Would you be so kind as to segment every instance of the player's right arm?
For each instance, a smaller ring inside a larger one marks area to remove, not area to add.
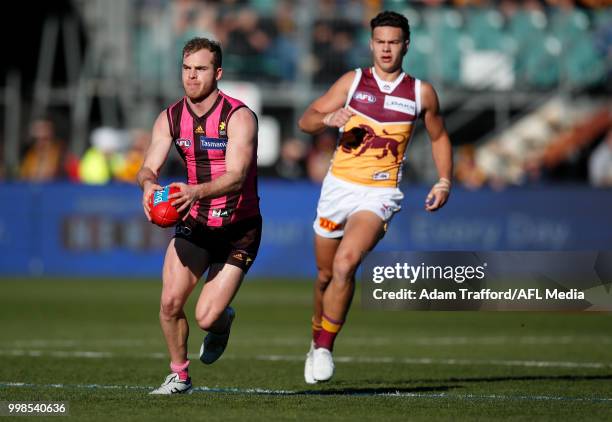
[[[310,134],[316,134],[322,131],[327,127],[334,127],[338,128],[343,127],[354,113],[344,107],[351,86],[355,77],[355,71],[350,71],[345,74],[334,83],[326,93],[314,101],[306,110],[298,122],[299,128],[303,131]]]
[[[158,183],[159,172],[168,155],[172,142],[172,138],[165,110],[157,118],[153,127],[151,143],[145,154],[144,161],[142,167],[139,171],[136,178],[138,184],[143,191],[142,203],[145,215],[151,222],[149,201],[150,197],[154,191],[163,189]]]

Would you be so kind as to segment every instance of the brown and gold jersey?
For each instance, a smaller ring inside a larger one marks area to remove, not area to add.
[[[420,91],[421,81],[402,72],[394,82],[382,81],[375,73],[373,68],[356,69],[356,74],[347,98],[346,107],[355,113],[341,130],[339,139],[330,170],[334,176],[347,181],[367,186],[396,187],[401,179],[401,168],[405,151],[411,137],[421,109]]]

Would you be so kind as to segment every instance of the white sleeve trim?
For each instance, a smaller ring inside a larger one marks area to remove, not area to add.
[[[421,112],[421,80],[419,79],[415,79],[415,97],[417,118],[420,116]]]
[[[356,68],[358,69],[355,69],[355,76],[348,93],[347,98],[345,103],[345,107],[347,107],[359,83],[362,75],[362,71],[360,68]]]

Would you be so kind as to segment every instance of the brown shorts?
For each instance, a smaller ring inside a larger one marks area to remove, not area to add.
[[[261,240],[262,226],[262,216],[255,216],[221,227],[208,227],[189,218],[184,222],[180,222],[176,225],[174,237],[184,239],[207,251],[210,257],[210,264],[225,263],[239,267],[246,273],[256,258]]]

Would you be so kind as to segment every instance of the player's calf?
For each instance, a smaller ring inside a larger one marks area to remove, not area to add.
[[[212,305],[208,306],[197,307],[195,317],[198,325],[202,330],[207,331],[224,332],[228,326],[229,318],[226,311],[228,308]]]
[[[204,340],[200,349],[200,360],[206,364],[211,364],[220,358],[226,348],[230,334],[231,326],[235,317],[235,310],[231,307],[226,307],[225,314],[228,321],[225,328],[222,332],[209,332],[204,339]]]

